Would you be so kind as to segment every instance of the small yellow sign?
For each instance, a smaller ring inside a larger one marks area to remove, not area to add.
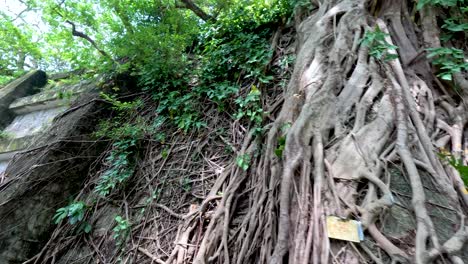
[[[344,220],[338,217],[334,216],[327,216],[326,220],[327,226],[328,237],[331,238],[355,242],[359,242],[363,240],[363,233],[362,226],[360,222],[355,220]]]

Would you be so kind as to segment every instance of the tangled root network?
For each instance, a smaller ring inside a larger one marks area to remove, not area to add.
[[[149,148],[147,170],[154,169],[140,186],[156,189],[155,181],[161,182],[172,174],[187,175],[194,173],[203,177],[190,183],[202,186],[196,203],[181,203],[180,194],[164,189],[171,202],[158,205],[145,213],[146,218],[141,224],[132,228],[132,246],[126,249],[129,257],[139,263],[221,263],[225,264],[268,263],[462,263],[467,251],[468,227],[465,222],[468,200],[459,172],[437,155],[442,148],[457,159],[467,163],[468,135],[465,125],[468,118],[467,100],[468,82],[462,73],[453,74],[454,82],[462,91],[455,94],[449,84],[439,81],[422,51],[429,47],[440,47],[436,10],[429,6],[416,11],[415,2],[408,0],[381,1],[351,0],[314,1],[313,10],[297,10],[295,18],[296,60],[289,83],[283,92],[265,99],[272,122],[267,126],[264,139],[252,132],[242,130],[238,124],[224,124],[231,133],[231,139],[202,134],[183,141],[180,137],[173,140],[171,161],[155,154],[161,151]],[[326,216],[360,220],[364,233],[364,241],[356,243],[328,238]],[[378,27],[386,36],[386,42],[398,47],[396,59],[382,60],[371,56],[370,47],[361,43],[365,33]],[[237,155],[247,154],[251,157],[249,169],[243,170],[230,158],[223,157],[218,146],[227,142],[236,147]],[[188,154],[209,144],[210,150],[198,164],[190,163]],[[281,158],[275,152],[280,138],[286,138]],[[275,53],[281,53],[280,37],[273,38]],[[94,254],[102,260],[106,254]],[[101,243],[90,242],[99,248]],[[222,124],[220,119],[212,124]]]

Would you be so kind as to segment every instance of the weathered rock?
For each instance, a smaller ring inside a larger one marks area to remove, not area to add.
[[[14,116],[9,107],[12,102],[17,99],[25,96],[33,94],[37,88],[45,85],[47,81],[47,77],[45,72],[38,70],[36,71],[32,71],[25,75],[10,83],[1,89],[0,90],[0,129],[3,129],[6,125],[10,123]]]
[[[85,181],[89,166],[103,149],[103,143],[95,142],[90,137],[101,117],[106,115],[105,105],[93,95],[86,95],[66,112],[58,117],[48,132],[39,137],[35,143],[34,148],[18,154],[12,161],[6,171],[7,181],[0,186],[0,217],[2,221],[0,227],[0,263],[20,263],[37,253],[47,241],[54,227],[52,220],[55,210],[66,205],[82,187],[83,182]]]

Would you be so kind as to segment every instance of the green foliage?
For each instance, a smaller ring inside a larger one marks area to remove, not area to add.
[[[135,147],[136,143],[136,139],[128,139],[115,142],[110,153],[106,158],[105,162],[108,167],[101,175],[95,188],[95,192],[102,196],[106,196],[114,189],[121,184],[122,184],[133,175],[134,169],[134,165],[131,159],[132,153],[131,148]]]
[[[204,26],[199,39],[201,52],[200,83],[199,93],[204,95],[222,107],[224,101],[238,92],[240,86],[228,80],[239,80],[239,74],[243,74],[242,78],[258,80],[263,83],[268,83],[274,78],[265,73],[264,69],[271,59],[272,53],[269,43],[269,38],[272,32],[268,24],[277,23],[288,13],[288,1],[245,1],[220,15],[216,24]]]
[[[159,126],[150,126],[144,118],[138,115],[139,110],[143,107],[143,102],[139,99],[127,103],[117,99],[115,95],[109,95],[101,92],[101,97],[112,105],[112,109],[116,111],[116,116],[110,119],[101,122],[98,129],[95,133],[96,137],[110,138],[114,142],[108,155],[105,159],[106,168],[101,174],[95,187],[95,192],[102,196],[106,196],[119,186],[123,185],[133,174],[135,165],[134,158],[138,143],[146,134],[150,134]]]
[[[418,10],[423,8],[424,6],[429,5],[444,7],[451,7],[455,6],[459,3],[464,3],[464,0],[418,0],[417,3],[417,8]]]
[[[444,20],[444,25],[442,25],[442,28],[453,32],[462,32],[468,30],[468,23],[463,23],[460,18],[450,18]]]
[[[430,5],[449,9],[449,12],[455,14],[443,20],[444,22],[441,27],[444,31],[441,39],[444,41],[450,41],[460,33],[464,33],[468,28],[467,18],[466,14],[468,11],[464,0],[420,0],[417,7],[420,9],[426,5]],[[454,73],[459,73],[468,69],[468,64],[466,59],[465,59],[463,50],[452,47],[448,48],[444,47],[432,48],[427,49],[428,53],[428,58],[433,58],[432,62],[434,65],[439,67],[440,71],[437,76],[444,80],[451,81]]]
[[[204,36],[203,43],[207,43],[203,52],[204,57],[202,71],[201,75],[203,84],[217,83],[217,82],[228,79],[236,79],[236,76],[230,75],[234,72],[238,73],[243,72],[246,78],[258,79],[262,82],[267,83],[271,81],[271,77],[265,76],[263,69],[269,61],[272,56],[267,37],[268,31],[261,32],[260,34],[239,32],[234,35],[225,36],[218,33],[215,29],[211,28]],[[231,89],[232,93],[236,92],[236,89]]]
[[[101,137],[113,139],[113,140],[130,139],[134,140],[142,138],[146,134],[152,132],[152,129],[142,117],[138,116],[139,110],[143,107],[143,102],[139,99],[129,102],[123,102],[117,99],[115,95],[109,95],[104,93],[100,93],[102,98],[112,104],[111,108],[116,111],[117,115],[111,119],[102,121],[99,125],[99,129],[94,133],[96,137],[102,138]],[[132,116],[137,116],[138,117],[130,122],[128,118]]]
[[[286,136],[282,136],[278,138],[278,144],[276,149],[275,150],[275,155],[280,158],[282,158],[284,149],[285,149],[286,140]]]
[[[251,160],[251,158],[249,154],[242,154],[244,155],[239,155],[236,159],[236,163],[241,169],[245,171],[249,168]]]
[[[57,93],[57,98],[63,100],[71,101],[71,100],[73,97],[73,92],[69,90],[59,90]]]
[[[206,125],[202,121],[197,107],[200,106],[199,97],[196,93],[192,93],[189,91],[178,90],[174,91],[167,91],[167,90],[154,95],[154,99],[159,102],[158,108],[156,109],[156,113],[161,116],[164,116],[180,129],[187,133],[191,129],[198,129]]]
[[[145,82],[149,89],[153,91],[153,98],[159,103],[156,113],[160,116],[164,116],[169,121],[185,132],[194,129],[199,129],[205,126],[202,120],[200,112],[206,98],[218,105],[218,110],[224,110],[239,91],[240,87],[234,80],[240,80],[241,74],[244,80],[257,80],[262,83],[268,83],[274,78],[265,74],[265,69],[272,56],[268,41],[269,35],[269,28],[257,29],[263,25],[279,19],[285,12],[284,3],[280,5],[271,5],[264,1],[245,1],[242,5],[234,6],[220,15],[216,23],[204,25],[198,40],[200,44],[197,48],[198,54],[192,66],[196,71],[180,70],[176,78],[166,78],[165,82],[156,89],[151,88],[152,82]],[[262,111],[254,112],[250,107],[250,96],[245,105],[245,115],[256,122],[261,121]],[[196,86],[189,84],[195,80]]]
[[[386,61],[392,60],[398,58],[398,54],[390,53],[390,51],[395,51],[398,47],[387,42],[385,38],[389,35],[383,32],[377,25],[373,31],[366,31],[365,35],[361,41],[361,44],[369,47],[369,55],[370,55],[380,60],[382,59]]]
[[[454,48],[446,48],[442,47],[440,48],[432,48],[426,49],[430,52],[428,55],[429,58],[434,58],[432,62],[435,65],[440,67],[440,73],[436,76],[438,76],[445,80],[452,80],[452,76],[454,73],[458,73],[464,70],[468,70],[468,63],[465,59],[464,55],[463,50],[458,49]]]
[[[286,137],[287,131],[291,126],[291,124],[289,123],[285,123],[281,128],[282,134],[283,135],[278,138],[277,148],[275,150],[275,154],[280,158],[282,158],[286,143]]]
[[[290,15],[292,8],[292,3],[287,0],[233,0],[230,8],[227,9],[218,16],[217,21],[217,25],[224,25],[218,29],[223,33],[228,33],[230,34],[254,30],[265,24],[272,23],[283,20]]]
[[[269,43],[272,32],[291,15],[295,3],[285,0],[200,0],[195,3],[209,13],[216,16],[216,21],[203,22],[190,10],[176,7],[175,1],[129,0],[68,0],[57,4],[56,0],[29,1],[22,2],[33,10],[39,10],[47,33],[23,30],[20,35],[26,40],[33,38],[40,38],[37,55],[39,66],[45,69],[64,70],[91,68],[96,73],[127,72],[138,78],[140,87],[152,93],[154,99],[159,104],[156,110],[157,116],[164,117],[166,123],[176,126],[184,132],[205,127],[201,113],[207,102],[217,104],[220,110],[234,110],[235,106],[234,101],[244,83],[269,84],[274,78],[267,70],[272,54]],[[102,97],[113,105],[113,109],[122,113],[118,117],[104,121],[96,135],[116,140],[122,137],[139,137],[154,132],[154,127],[146,125],[147,121],[141,120],[126,122],[125,117],[137,112],[142,106],[142,102],[123,102],[111,95],[102,94]],[[72,27],[68,20],[76,25],[76,29],[93,40],[95,45],[89,41],[71,34]],[[9,23],[6,32],[20,29]],[[258,119],[256,113],[246,113],[252,119]],[[103,51],[110,56],[103,56],[99,50]],[[69,97],[66,93],[58,97]]]
[[[464,185],[468,187],[468,166],[463,165],[463,160],[461,159],[457,159],[449,153],[447,153],[441,152],[443,153],[438,153],[439,157],[446,161],[458,171],[464,183]]]
[[[0,89],[5,85],[17,78],[20,77],[26,73],[24,70],[17,69],[15,70],[7,70],[2,73],[2,69],[0,69]]]
[[[18,77],[23,74],[28,67],[26,65],[28,60],[34,63],[41,59],[41,54],[40,50],[41,46],[33,42],[34,29],[29,25],[25,24],[19,25],[16,20],[0,10],[0,85],[2,85],[13,79]]]
[[[118,100],[115,95],[111,95],[101,92],[100,95],[102,98],[112,104],[112,108],[120,112],[125,112],[134,111],[140,109],[143,105],[143,103],[140,98],[136,100],[131,102],[123,102]]]
[[[211,84],[206,91],[200,91],[200,92],[205,93],[209,99],[217,104],[218,104],[220,110],[223,110],[225,106],[224,105],[226,101],[230,99],[233,95],[237,94],[239,90],[238,86],[229,81],[222,81],[220,82]],[[200,89],[201,90],[205,87]]]
[[[264,112],[261,105],[260,97],[261,93],[255,85],[252,85],[251,90],[248,95],[244,98],[240,97],[236,101],[239,107],[239,110],[236,116],[237,119],[246,118],[257,126],[261,126],[263,119]]]
[[[74,225],[78,224],[78,232],[82,231],[86,233],[90,232],[92,228],[90,224],[85,221],[83,221],[85,214],[88,209],[88,207],[85,203],[80,201],[70,203],[67,207],[59,208],[53,218],[54,223],[56,224],[60,223],[64,219],[68,218],[69,224]]]
[[[121,245],[127,238],[131,231],[131,223],[127,220],[120,216],[116,216],[114,219],[117,223],[117,224],[113,229],[114,234],[113,237],[116,241],[116,245]]]

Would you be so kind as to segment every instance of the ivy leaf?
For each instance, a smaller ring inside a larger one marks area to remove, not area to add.
[[[245,171],[249,168],[250,164],[250,156],[247,154],[243,154],[245,155],[239,155],[236,159],[236,163],[241,169]]]
[[[452,74],[450,73],[444,73],[440,75],[441,79],[451,81],[452,79]]]
[[[89,223],[85,222],[84,224],[83,231],[87,234],[91,232],[92,228],[92,227]]]

